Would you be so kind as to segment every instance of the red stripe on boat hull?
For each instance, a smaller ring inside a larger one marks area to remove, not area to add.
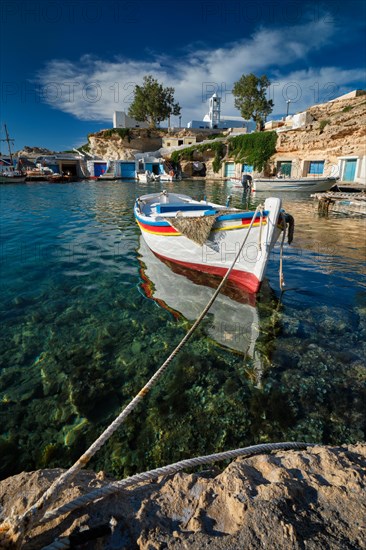
[[[230,281],[240,288],[250,293],[255,293],[259,291],[261,283],[254,274],[238,270],[233,269],[228,279]],[[155,255],[163,260],[178,264],[187,268],[219,276],[223,278],[227,271],[227,268],[220,267],[204,264],[199,264],[181,261],[166,257],[158,253],[154,252]]]

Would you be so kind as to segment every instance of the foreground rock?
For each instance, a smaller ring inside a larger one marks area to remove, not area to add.
[[[82,542],[89,541],[83,548],[141,549],[145,550],[166,549],[222,550],[267,548],[276,549],[366,549],[366,495],[365,486],[366,464],[366,443],[341,447],[321,447],[309,448],[305,451],[283,451],[234,461],[220,474],[212,470],[197,474],[182,473],[131,489],[74,513],[34,529],[23,548],[43,548],[57,537],[70,536],[71,547],[78,548]],[[62,470],[44,470],[31,473],[23,473],[0,482],[0,502],[3,518],[13,509],[15,513],[22,513]],[[82,472],[56,503],[61,504],[91,489],[109,483],[102,474]]]

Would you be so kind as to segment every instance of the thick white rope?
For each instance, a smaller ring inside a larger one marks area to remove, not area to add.
[[[192,468],[214,462],[232,459],[239,457],[246,457],[278,450],[289,450],[293,449],[298,450],[314,446],[312,443],[298,442],[284,442],[280,443],[262,444],[252,446],[194,458],[186,459],[173,464],[137,474],[116,482],[111,483],[101,488],[96,489],[65,504],[56,509],[47,512],[42,521],[50,521],[55,519],[78,508],[82,507],[136,484],[152,481],[158,477],[172,475],[184,469]]]
[[[283,260],[284,244],[286,233],[287,225],[285,215],[281,212],[282,222],[284,227],[283,228],[283,233],[281,242],[280,247],[280,254],[279,275],[279,282],[281,291],[286,287],[283,272]]]
[[[40,518],[44,515],[47,503],[56,499],[62,488],[67,485],[82,468],[88,464],[90,460],[95,454],[112,435],[146,395],[160,378],[174,358],[190,338],[209,310],[228,278],[238,259],[247,240],[258,213],[263,208],[261,204],[256,209],[254,213],[246,235],[231,265],[211,298],[198,318],[184,337],[167,359],[151,378],[147,383],[120,414],[106,429],[78,460],[65,472],[57,479],[50,486],[38,500],[35,504],[28,509],[19,519],[18,517],[15,525],[13,518],[7,518],[0,526],[0,548],[2,540],[11,541],[15,548],[20,546],[21,542],[25,535]]]

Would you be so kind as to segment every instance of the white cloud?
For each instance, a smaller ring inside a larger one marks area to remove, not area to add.
[[[38,79],[43,101],[54,108],[70,114],[81,120],[111,121],[114,110],[127,110],[132,99],[132,93],[135,85],[141,83],[144,75],[151,74],[166,86],[174,86],[175,96],[182,108],[183,124],[192,119],[201,120],[207,110],[206,100],[215,89],[222,97],[222,113],[239,115],[235,109],[230,91],[234,82],[243,74],[253,72],[257,74],[265,73],[270,76],[273,84],[270,91],[275,102],[274,114],[282,114],[286,108],[286,99],[293,99],[292,110],[298,111],[312,104],[331,99],[351,89],[353,84],[362,81],[364,73],[362,69],[344,70],[333,67],[286,72],[286,68],[297,62],[304,62],[308,55],[330,43],[336,32],[334,25],[324,19],[300,25],[278,29],[261,28],[252,36],[216,49],[190,47],[189,52],[179,59],[168,55],[153,54],[150,61],[141,61],[120,57],[107,61],[85,54],[77,63],[66,60],[51,60],[40,73]]]

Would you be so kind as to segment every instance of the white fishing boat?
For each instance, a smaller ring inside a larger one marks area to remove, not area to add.
[[[177,264],[159,259],[149,248],[141,236],[138,252],[140,264],[141,288],[146,297],[153,300],[161,307],[169,311],[174,317],[178,318],[182,316],[189,321],[195,321],[199,316],[211,297],[213,292],[212,287],[217,281],[202,273],[185,268]],[[255,344],[259,334],[259,317],[253,294],[248,294],[228,285],[218,296],[210,309],[209,315],[203,329],[210,338],[220,345],[248,356],[253,359],[255,355]]]
[[[284,225],[281,209],[281,200],[277,198],[267,198],[261,212],[246,211],[230,208],[203,200],[197,201],[186,195],[164,192],[141,196],[136,201],[134,209],[135,218],[140,228],[143,237],[150,249],[163,259],[171,261],[191,269],[223,277],[231,265],[245,238],[247,239],[239,257],[229,277],[229,281],[250,292],[257,292],[264,277],[270,252],[278,238]]]
[[[7,137],[1,141],[7,142],[9,154],[9,159],[5,158],[0,155],[0,184],[20,183],[25,182],[26,176],[18,167],[14,169],[13,159],[13,155],[11,149],[11,142],[15,141],[11,138],[9,136],[6,124],[4,124],[5,136]]]
[[[336,182],[336,178],[332,177],[315,177],[293,178],[281,178],[276,177],[272,178],[254,178],[253,183],[252,190],[260,192],[282,191],[319,192],[329,190]]]
[[[21,183],[25,182],[26,176],[20,171],[9,169],[2,170],[3,166],[4,165],[0,165],[0,183],[2,184]]]
[[[148,170],[145,170],[147,171],[137,173],[137,180],[142,183],[160,182],[160,175],[157,175]]]

